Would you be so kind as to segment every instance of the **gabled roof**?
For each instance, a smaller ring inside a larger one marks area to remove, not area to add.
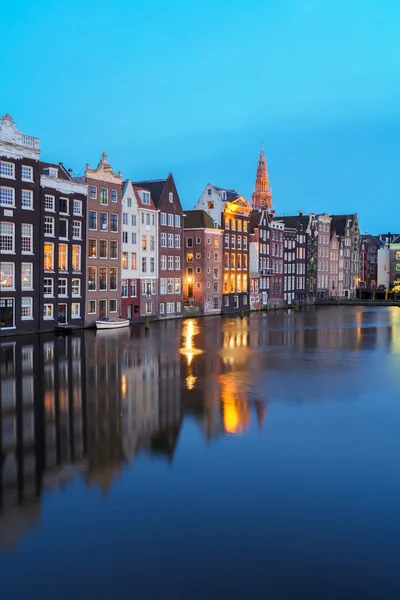
[[[220,192],[224,191],[226,194],[226,200],[228,201],[232,201],[240,197],[240,193],[239,195],[235,190],[227,189],[215,186],[212,186],[219,192]]]
[[[58,171],[58,179],[60,179],[68,181],[72,181],[72,177],[70,176],[68,172],[62,164],[62,163],[58,164],[50,163],[42,161],[41,160],[39,164],[40,166],[40,170],[42,174],[43,174],[44,169],[49,168],[57,169]]]
[[[162,194],[164,189],[168,178],[164,178],[166,179],[151,180],[136,182],[132,182],[132,185],[135,187],[149,191],[150,191],[152,199],[156,207],[158,208]]]
[[[203,210],[190,210],[185,212],[184,225],[184,229],[197,229],[214,228],[214,223],[210,215]]]
[[[274,219],[276,221],[282,221],[285,226],[285,228],[289,228],[296,229],[301,225],[303,226],[303,230],[306,231],[309,221],[309,215],[300,215],[288,216],[275,216]]]

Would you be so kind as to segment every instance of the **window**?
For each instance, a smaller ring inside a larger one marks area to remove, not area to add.
[[[91,291],[96,291],[96,282],[97,268],[95,267],[90,266],[88,269],[88,290]]]
[[[118,242],[116,241],[111,241],[110,244],[110,258],[113,259],[117,259],[118,257]]]
[[[46,320],[53,319],[54,317],[54,305],[52,304],[44,304],[43,313],[43,319]]]
[[[88,242],[88,252],[89,258],[96,258],[97,256],[97,240],[93,239],[89,239]]]
[[[99,290],[104,291],[108,290],[107,289],[107,268],[105,267],[100,267],[99,270]]]
[[[107,231],[108,229],[108,214],[103,212],[100,212],[100,230],[103,231]]]
[[[174,292],[174,278],[168,278],[167,283],[167,293],[169,294],[173,294]]]
[[[228,249],[229,247],[229,234],[225,234],[225,248]]]
[[[110,313],[116,313],[117,311],[117,300],[115,299],[110,299],[109,303],[109,307]]]
[[[169,202],[172,203],[173,203],[173,193],[171,192],[169,192]]]
[[[165,305],[164,303],[160,303],[160,314],[165,314]]]
[[[150,273],[155,273],[155,260],[152,256],[150,259]]]
[[[3,161],[0,161],[0,175],[1,177],[10,178],[15,178],[15,167],[14,163],[7,162]]]
[[[175,248],[180,248],[180,234],[175,234]]]
[[[33,317],[33,299],[29,297],[23,297],[21,300],[21,319],[23,320],[32,319]]]
[[[0,186],[0,205],[5,206],[9,206],[14,207],[15,205],[15,192],[14,188],[4,187],[5,186]]]
[[[109,285],[110,283],[109,287],[110,291],[117,291],[117,268],[113,267],[112,266],[109,270],[109,279],[110,277]]]
[[[154,251],[155,249],[155,241],[154,236],[150,236],[150,251]]]
[[[114,203],[118,202],[117,201],[117,190],[113,189],[111,191],[111,201]]]
[[[77,278],[76,279],[72,279],[72,296],[79,297],[81,296],[81,280]]]
[[[15,289],[15,263],[7,263],[0,260],[0,287],[2,290],[11,289]]]
[[[144,235],[142,237],[142,250],[147,250],[147,237],[148,236]]]
[[[122,221],[123,225],[128,225],[128,213],[122,213]]]
[[[174,268],[174,257],[172,256],[168,256],[168,270],[173,270]]]
[[[161,219],[160,221],[161,225],[166,225],[166,213],[161,213]]]
[[[175,227],[180,227],[180,215],[175,215]]]
[[[90,300],[88,303],[88,314],[95,314],[96,312],[96,301],[94,300]]]
[[[67,280],[66,278],[62,278],[58,280],[58,295],[61,296],[67,296]]]
[[[54,271],[54,244],[50,243],[45,243],[44,246],[44,270],[47,271]]]
[[[71,318],[80,318],[80,303],[72,303],[71,306]]]
[[[69,200],[66,198],[60,198],[59,201],[59,210],[60,214],[69,214]]]
[[[55,221],[53,217],[49,217],[45,216],[44,219],[44,235],[46,236],[50,236],[54,237]]]
[[[136,251],[135,253],[131,253],[131,268],[132,270],[136,270],[137,268],[137,256]]]
[[[248,230],[248,221],[243,221],[243,232],[247,232]],[[280,235],[282,236],[282,234]],[[280,238],[282,239],[282,237]]]
[[[201,254],[200,252],[196,252],[196,258],[197,260],[201,259]]]
[[[180,261],[180,256],[175,256],[175,270],[180,270],[181,266]]]
[[[108,203],[108,190],[105,188],[100,188],[100,204],[105,205],[109,204]]]
[[[214,208],[214,201],[209,201],[208,200],[207,205],[208,210],[213,210]],[[211,190],[208,190],[209,194],[210,196],[211,194]]]
[[[110,217],[110,231],[113,232],[118,232],[118,215],[116,214],[111,214]]]
[[[166,270],[167,268],[167,259],[166,255],[161,255],[161,270]]]
[[[132,226],[136,226],[136,215],[132,215],[131,218],[131,222]]]
[[[31,209],[33,206],[33,192],[29,190],[22,190],[21,195],[21,207],[25,209]]]
[[[167,243],[166,245],[166,233],[161,233],[161,247],[166,247]]]
[[[79,245],[73,245],[72,248],[72,271],[75,272],[81,272],[81,246]]]
[[[97,212],[95,211],[89,211],[89,229],[92,230],[97,230]]]
[[[21,268],[21,286],[22,290],[28,290],[33,289],[33,264],[31,263],[22,263]]]
[[[181,312],[181,302],[177,302],[176,305],[176,312]]]
[[[128,242],[128,232],[124,231],[122,234],[122,242],[123,244],[127,244]]]
[[[167,292],[167,279],[165,278],[161,278],[160,283],[160,294],[165,295]]]
[[[124,297],[128,297],[128,289],[127,280],[122,280],[121,285],[121,296]]]
[[[0,253],[14,253],[15,247],[15,242],[14,244],[15,236],[15,227],[14,223],[10,223],[3,221],[0,225]]]
[[[167,305],[167,314],[174,313],[174,302],[168,302]]]
[[[148,213],[146,213],[146,225],[150,225],[150,214]]]
[[[193,253],[187,253],[187,262],[193,262]]]
[[[150,205],[150,193],[145,191],[144,190],[142,195],[143,199],[143,203],[147,205]]]
[[[193,238],[187,238],[186,241],[186,246],[190,248],[194,247],[193,246]]]
[[[21,224],[21,251],[24,255],[24,253],[32,253],[33,247],[33,225],[29,224]]]
[[[181,278],[175,278],[175,292],[176,294],[180,294],[181,292]]]
[[[100,240],[99,253],[99,257],[102,258],[107,258],[108,252],[108,244],[107,240]]]
[[[131,281],[131,286],[130,293],[131,297],[136,297],[137,293],[137,290],[136,281]]]
[[[174,246],[174,235],[172,234],[168,234],[168,246],[169,248],[173,248]]]
[[[51,195],[45,195],[45,198],[44,202],[45,206],[45,210],[54,212],[55,208],[55,197]]]
[[[82,233],[81,235],[82,229],[82,222],[80,221],[73,221],[73,238],[76,239],[82,239]]]
[[[145,273],[146,273],[147,269],[147,261],[146,257],[143,257],[142,260],[142,272]]]
[[[59,225],[58,232],[59,238],[66,239],[68,239],[68,220],[66,219],[59,219]]]
[[[97,186],[90,185],[90,198],[93,199],[97,199]]]
[[[123,252],[122,255],[122,269],[127,270],[128,268],[128,252]]]
[[[59,244],[58,261],[58,269],[61,271],[67,271],[68,267],[68,246],[65,244]]]
[[[2,298],[0,301],[0,327],[3,329],[11,328],[15,327],[14,302],[14,298]]]
[[[172,214],[168,214],[168,226],[173,226],[174,222],[174,215]]]

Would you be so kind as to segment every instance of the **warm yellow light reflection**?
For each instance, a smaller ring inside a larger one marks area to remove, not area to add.
[[[203,353],[203,350],[196,348],[194,344],[194,337],[199,331],[196,321],[193,319],[186,319],[183,324],[183,330],[182,334],[183,338],[183,346],[180,350],[180,353],[186,356],[188,366],[190,366],[194,357],[195,356]]]
[[[250,413],[249,404],[247,398],[243,396],[243,389],[241,390],[237,380],[233,377],[229,375],[222,375],[219,379],[221,387],[221,396],[223,415],[223,422],[225,431],[230,434],[240,435],[244,430],[248,428],[250,420]]]
[[[121,388],[122,398],[123,400],[126,399],[127,389],[127,382],[126,375],[122,375],[121,382]]]
[[[193,376],[194,375],[189,375],[186,379],[186,386],[188,390],[192,390],[194,387],[197,377]]]

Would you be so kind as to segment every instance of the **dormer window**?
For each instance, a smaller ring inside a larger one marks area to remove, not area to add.
[[[143,192],[143,204],[150,205],[150,192]]]
[[[223,200],[226,200],[226,191],[222,191],[222,196]]]
[[[58,176],[58,169],[56,168],[51,168],[49,167],[44,169],[44,173],[48,176],[52,178],[57,178]]]

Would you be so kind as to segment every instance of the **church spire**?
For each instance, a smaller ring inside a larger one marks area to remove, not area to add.
[[[264,143],[262,139],[262,147],[259,158],[258,163],[255,187],[252,198],[253,209],[257,210],[261,208],[272,208],[272,193],[270,189],[267,168],[266,159],[264,151]]]

